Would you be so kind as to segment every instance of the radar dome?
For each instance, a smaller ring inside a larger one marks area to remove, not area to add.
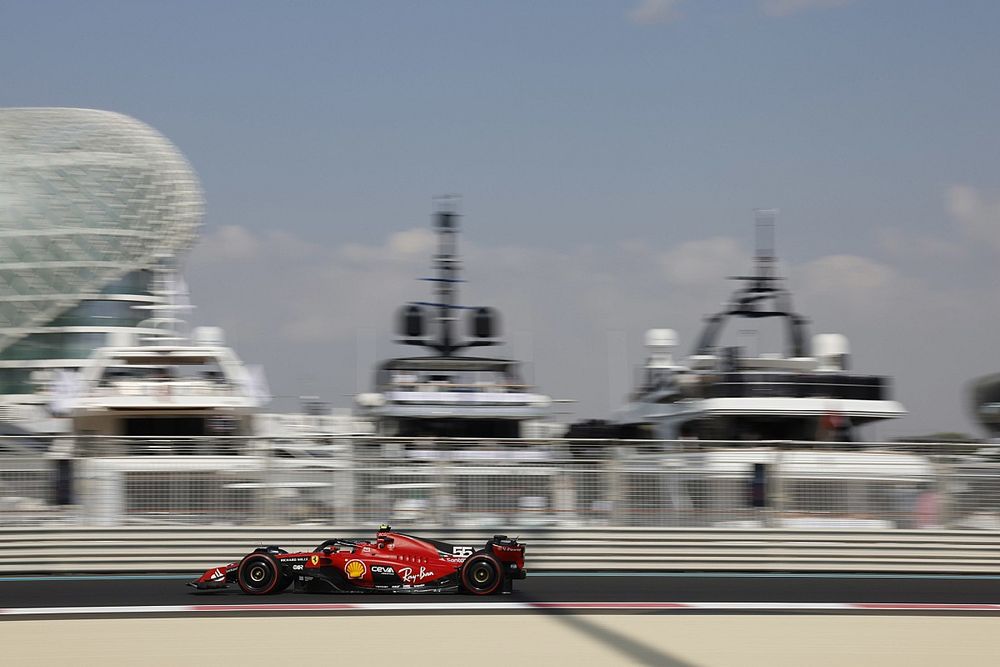
[[[677,346],[678,338],[676,331],[672,329],[649,329],[645,335],[645,346],[651,348],[672,348]]]
[[[843,334],[826,333],[814,335],[812,341],[814,354],[818,362],[818,370],[847,370],[849,363],[849,356],[850,352],[848,339]]]

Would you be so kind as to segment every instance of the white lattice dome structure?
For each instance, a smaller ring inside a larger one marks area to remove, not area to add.
[[[104,344],[108,333],[123,327],[134,327],[145,318],[134,306],[157,301],[151,291],[151,269],[162,261],[174,261],[193,246],[204,212],[199,180],[181,153],[156,130],[130,117],[106,111],[53,108],[0,108],[0,394],[24,393],[35,370],[79,367],[94,348]]]

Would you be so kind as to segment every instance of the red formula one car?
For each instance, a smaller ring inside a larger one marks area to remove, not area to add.
[[[484,548],[460,546],[392,531],[384,524],[378,531],[374,542],[339,539],[326,540],[311,552],[290,553],[278,547],[259,547],[239,561],[208,570],[198,579],[188,584],[199,590],[219,589],[236,582],[246,594],[261,595],[277,593],[295,583],[294,590],[305,592],[466,592],[478,595],[512,592],[512,580],[525,578],[524,559],[525,546],[500,534],[486,541]]]

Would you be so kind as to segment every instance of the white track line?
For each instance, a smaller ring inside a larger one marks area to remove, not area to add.
[[[0,608],[0,616],[48,616],[65,615],[72,616],[107,615],[190,614],[259,612],[358,612],[399,611],[422,612],[449,611],[472,611],[484,613],[503,611],[543,611],[550,610],[573,611],[710,611],[826,612],[917,611],[940,612],[1000,612],[1000,604],[872,603],[784,603],[762,602],[500,602],[481,603],[459,602],[429,602],[425,603],[326,603],[306,604],[284,603],[197,605],[37,607]]]

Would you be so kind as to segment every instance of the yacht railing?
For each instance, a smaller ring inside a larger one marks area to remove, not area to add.
[[[436,382],[395,382],[385,387],[386,391],[423,392],[456,392],[497,393],[522,393],[531,389],[532,385],[508,383],[458,383]]]
[[[89,390],[83,397],[122,396],[142,396],[149,397],[155,400],[166,394],[180,396],[231,396],[243,393],[230,383],[226,382],[207,380],[193,380],[166,378],[149,378],[141,380],[128,380],[103,383]]]

